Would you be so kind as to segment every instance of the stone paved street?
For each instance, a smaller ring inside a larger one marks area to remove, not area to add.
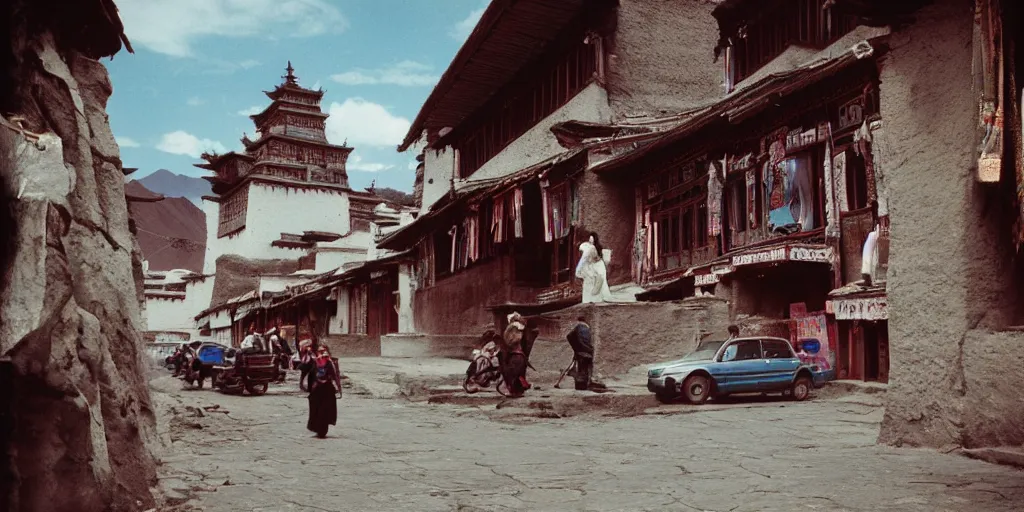
[[[241,397],[181,389],[180,382],[162,376],[153,382],[166,445],[160,477],[170,499],[162,510],[249,511],[369,511],[380,510],[447,511],[459,510],[730,511],[1005,511],[1024,510],[1024,472],[932,451],[875,446],[882,410],[853,400],[819,400],[798,404],[774,401],[705,408],[670,406],[671,414],[607,417],[591,414],[562,419],[491,417],[496,407],[466,407],[347,395],[339,404],[339,424],[326,440],[314,439],[305,429],[306,399],[289,385],[274,388],[264,397]]]

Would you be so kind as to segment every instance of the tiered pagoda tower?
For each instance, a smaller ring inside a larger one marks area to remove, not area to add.
[[[325,123],[329,115],[323,112],[320,105],[324,92],[301,87],[289,61],[283,81],[271,91],[264,92],[272,101],[265,110],[251,117],[256,127],[256,140],[243,136],[244,153],[203,154],[205,162],[196,166],[214,173],[204,178],[211,182],[213,195],[204,197],[204,210],[207,216],[207,254],[204,272],[211,273],[215,270],[215,259],[223,254],[233,254],[256,259],[296,259],[304,255],[285,234],[315,232],[321,238],[336,239],[348,234],[351,228],[350,196],[366,195],[350,191],[345,162],[354,148],[330,144],[325,133]]]

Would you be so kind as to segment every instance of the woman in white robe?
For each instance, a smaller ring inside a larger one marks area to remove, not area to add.
[[[583,279],[583,303],[607,302],[612,299],[607,280],[607,264],[610,258],[610,252],[603,249],[600,243],[597,233],[591,233],[588,241],[584,242],[580,245],[581,257],[575,271],[577,277]]]

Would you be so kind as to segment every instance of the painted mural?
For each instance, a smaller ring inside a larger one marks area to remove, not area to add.
[[[769,227],[774,233],[787,234],[814,229],[814,213],[813,190],[811,172],[812,167],[809,155],[802,155],[783,160],[776,165],[765,181],[768,190],[769,208]]]
[[[803,362],[816,365],[823,370],[831,370],[835,368],[835,348],[830,336],[825,313],[818,313],[794,319],[795,328],[794,333],[794,345],[797,350],[797,355]]]

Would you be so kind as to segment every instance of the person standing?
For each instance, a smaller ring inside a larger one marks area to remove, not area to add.
[[[588,390],[590,387],[594,356],[594,349],[592,339],[591,328],[586,322],[585,317],[581,316],[577,318],[577,323],[567,335],[567,339],[574,352],[574,359],[576,367],[575,380],[575,390]]]
[[[523,335],[526,328],[526,322],[520,314],[514,312],[508,316],[509,323],[501,340],[502,345],[500,355],[501,371],[509,396],[515,398],[521,397],[529,385],[525,377],[527,366],[527,358],[522,346]]]
[[[582,243],[579,248],[582,254],[575,271],[576,277],[583,279],[583,303],[608,302],[612,299],[607,280],[607,265],[609,257],[602,246],[597,232],[591,232],[588,240]]]
[[[241,343],[240,347],[243,354],[261,353],[264,351],[262,338],[257,333],[254,325],[251,324],[249,328],[248,333]]]
[[[309,413],[307,423],[307,429],[315,433],[317,437],[322,439],[326,437],[329,427],[336,424],[337,416],[337,400],[341,398],[341,384],[339,372],[326,346],[322,345],[318,348],[317,357],[308,363],[309,367],[309,393],[308,397],[309,407]]]

